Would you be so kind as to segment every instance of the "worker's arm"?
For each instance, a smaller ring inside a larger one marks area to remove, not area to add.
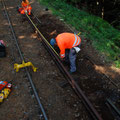
[[[65,50],[64,46],[61,46],[59,47],[60,51],[60,57],[63,59],[65,56]]]

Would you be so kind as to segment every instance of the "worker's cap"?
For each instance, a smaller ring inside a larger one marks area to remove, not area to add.
[[[51,46],[54,47],[54,46],[56,42],[56,41],[53,37],[50,41]]]

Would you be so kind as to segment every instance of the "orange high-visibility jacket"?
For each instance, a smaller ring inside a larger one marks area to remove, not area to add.
[[[55,38],[58,46],[60,50],[60,57],[63,58],[65,57],[65,49],[70,49],[76,46],[77,46],[81,43],[81,39],[78,35],[71,33],[64,33],[60,34]]]
[[[22,1],[21,5],[23,6],[21,7],[27,7],[29,5],[29,1],[27,0],[25,1],[27,2]]]

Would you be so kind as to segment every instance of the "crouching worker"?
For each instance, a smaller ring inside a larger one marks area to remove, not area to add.
[[[63,61],[65,60],[65,62],[69,62],[70,64],[70,73],[76,72],[76,52],[77,54],[80,50],[81,39],[78,35],[71,33],[62,33],[58,35],[55,39],[53,37],[50,41],[50,43],[54,48],[54,45],[57,45],[59,47],[60,51],[60,56]]]
[[[22,0],[21,6],[23,6],[19,8],[18,11],[22,14],[28,13],[26,14],[31,15],[31,11],[32,9],[31,5],[30,5],[28,0]]]

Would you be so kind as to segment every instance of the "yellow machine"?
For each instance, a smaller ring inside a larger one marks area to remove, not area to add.
[[[4,93],[4,98],[7,98],[11,91],[9,88],[5,88],[2,92]]]
[[[7,98],[10,93],[11,90],[9,88],[5,88],[5,89],[1,91],[0,96],[0,103],[3,102],[4,99]]]
[[[4,97],[4,93],[1,92],[0,95],[0,103],[3,102]]]
[[[3,102],[4,99],[7,98],[11,91],[12,85],[13,84],[11,84],[6,81],[0,81],[0,103]]]

